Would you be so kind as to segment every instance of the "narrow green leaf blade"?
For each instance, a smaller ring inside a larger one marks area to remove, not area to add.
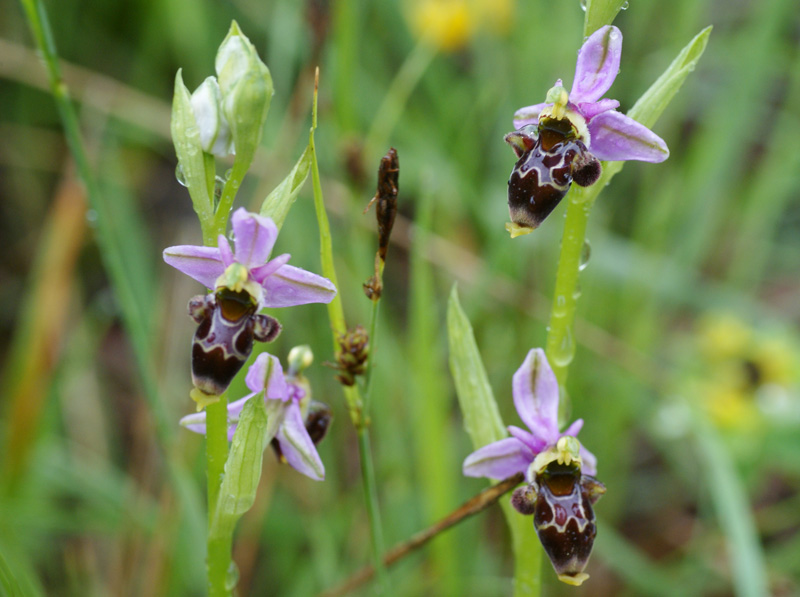
[[[259,393],[247,401],[243,409],[235,432],[226,464],[213,524],[210,533],[216,536],[230,536],[238,519],[251,508],[254,502],[261,474],[264,449],[277,432],[284,415],[284,404],[276,400],[268,400],[269,405],[265,404],[263,393]]]
[[[466,429],[471,438],[475,449],[508,436],[497,407],[473,333],[472,327],[460,304],[456,287],[454,286],[448,302],[447,322],[450,351],[450,367],[455,382],[457,394]],[[541,548],[530,518],[520,515],[510,504],[509,500],[501,499],[501,506],[510,530],[515,560],[514,597],[538,597],[541,593]]]
[[[688,76],[695,68],[706,47],[712,29],[710,25],[696,35],[681,51],[671,64],[640,98],[627,114],[631,118],[651,129],[667,106],[680,89]],[[602,162],[603,172],[600,179],[593,186],[595,197],[607,185],[611,178],[623,168],[625,162]]]
[[[456,286],[453,286],[448,303],[447,321],[450,352],[450,365],[466,430],[472,440],[475,449],[509,436],[504,426],[484,368],[471,325],[460,304]]]
[[[282,226],[301,189],[308,177],[310,171],[312,151],[309,145],[305,150],[289,174],[266,198],[262,204],[260,214],[272,218],[279,230]]]
[[[700,462],[706,470],[707,484],[720,526],[726,537],[727,549],[736,595],[743,597],[769,595],[769,586],[764,552],[760,542],[746,488],[737,472],[731,456],[718,433],[700,414],[695,413],[695,432]]]
[[[695,36],[681,51],[665,71],[640,98],[628,113],[630,117],[648,127],[652,127],[670,102],[680,89],[690,72],[694,70],[706,47],[713,27],[708,26]]]

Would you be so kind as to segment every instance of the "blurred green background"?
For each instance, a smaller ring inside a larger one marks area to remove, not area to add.
[[[511,241],[507,233],[506,181],[515,157],[502,141],[517,107],[540,102],[557,77],[569,88],[584,23],[579,1],[397,0],[47,2],[49,18],[108,212],[102,216],[132,289],[123,301],[108,277],[96,241],[99,214],[87,208],[20,5],[0,0],[0,235],[4,252],[0,261],[0,580],[10,594],[83,595],[203,595],[204,591],[203,439],[178,428],[177,419],[191,411],[188,349],[193,329],[184,304],[202,288],[162,264],[162,248],[202,240],[188,195],[175,179],[176,161],[169,136],[169,112],[176,69],[191,90],[212,73],[216,49],[235,18],[271,69],[276,89],[260,154],[236,204],[256,208],[299,156],[307,140],[314,67],[321,66],[318,150],[348,324],[367,324],[371,307],[360,287],[371,273],[376,242],[373,216],[360,213],[374,192],[378,161],[391,144],[400,154],[400,212],[386,269],[372,414],[375,459],[387,544],[403,540],[483,488],[485,481],[461,477],[461,463],[472,448],[462,426],[447,362],[444,306],[454,281],[471,320],[505,424],[520,424],[511,402],[511,377],[531,347],[544,345],[564,206],[533,234]],[[800,11],[795,0],[675,0],[668,2],[633,1],[615,20],[624,37],[620,75],[609,93],[626,111],[698,31],[714,25],[707,52],[654,129],[671,147],[670,160],[658,165],[629,163],[600,197],[588,227],[592,253],[583,274],[566,419],[585,418],[580,440],[600,458],[598,476],[609,488],[596,510],[601,523],[588,583],[578,589],[559,584],[545,563],[546,595],[756,595],[765,582],[771,595],[800,595],[800,354],[798,350],[800,223]],[[337,420],[320,450],[328,472],[325,483],[312,482],[267,455],[258,500],[239,525],[235,548],[242,595],[310,596],[336,584],[369,560],[369,538],[353,430],[332,371],[319,365],[334,358],[326,310],[316,305],[276,312],[285,330],[269,350],[283,358],[295,344],[309,343],[317,361],[310,374],[316,398],[331,404]],[[394,568],[390,576],[397,595],[508,595],[513,567],[507,530],[497,507],[455,528]],[[309,183],[289,216],[275,251],[293,253],[292,264],[319,272],[319,245]]]

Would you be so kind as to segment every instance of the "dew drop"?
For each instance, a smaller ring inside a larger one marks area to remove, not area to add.
[[[591,246],[588,240],[585,240],[582,247],[580,256],[579,261],[579,271],[583,271],[587,266],[591,256]]]
[[[175,175],[178,183],[186,188],[187,184],[185,174],[183,170],[182,166],[179,162],[177,166],[176,165]]]
[[[92,209],[87,209],[85,216],[87,222],[89,226],[93,228],[97,226],[98,215],[96,210]]]
[[[569,326],[565,331],[565,333],[559,344],[552,352],[550,359],[552,363],[559,367],[567,367],[573,359],[575,352],[575,346],[572,329]]]
[[[621,10],[627,10],[629,6],[629,2],[627,0],[620,6]]]
[[[240,576],[239,570],[237,565],[232,561],[227,571],[225,582],[225,590],[231,591],[235,588],[238,583]]]
[[[553,317],[563,317],[566,315],[567,303],[567,298],[564,294],[560,294],[556,296],[555,303],[553,309]]]
[[[227,181],[232,176],[233,170],[234,169],[230,168],[229,169],[225,171],[224,176],[225,181]]]
[[[581,9],[585,12],[587,9],[587,0],[580,0],[580,5]]]
[[[214,200],[215,206],[218,204],[221,198],[226,181],[226,180],[219,176],[215,176],[214,195]]]

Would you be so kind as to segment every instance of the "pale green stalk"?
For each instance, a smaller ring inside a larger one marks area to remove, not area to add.
[[[357,431],[361,474],[370,529],[373,565],[376,571],[380,591],[385,594],[389,593],[388,577],[382,557],[384,550],[384,544],[377,489],[372,459],[368,424],[364,416],[363,407],[358,385],[343,386],[345,397],[352,421]],[[315,208],[320,234],[321,272],[339,289],[333,258],[332,240],[329,223],[323,200],[314,135],[317,124],[317,102],[318,80],[315,87],[312,111],[312,123],[309,140],[313,192]],[[347,332],[340,292],[328,305],[328,313],[333,334],[334,351],[339,351],[338,339]]]
[[[208,510],[208,534],[207,541],[208,549],[207,570],[208,590],[211,597],[226,596],[231,592],[226,588],[228,573],[231,565],[232,539],[232,528],[230,533],[211,533],[228,453],[227,424],[227,396],[223,393],[218,402],[206,406],[206,459]]]
[[[585,188],[573,185],[566,197],[567,205],[566,221],[557,270],[554,297],[552,305],[546,347],[548,359],[562,387],[566,383],[567,371],[575,353],[574,322],[579,290],[578,282],[589,214],[594,202],[613,176],[622,169],[624,162],[602,162],[602,176],[594,185]],[[660,77],[643,95],[627,115],[648,127],[653,126],[663,111],[682,85],[689,73],[693,71],[706,46],[711,30],[710,26],[695,36]]]

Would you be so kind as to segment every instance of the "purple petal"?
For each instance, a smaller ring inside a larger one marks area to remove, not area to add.
[[[528,124],[537,125],[538,123],[538,116],[545,107],[552,104],[542,103],[521,108],[514,113],[513,123],[516,129],[519,129]]]
[[[256,267],[251,270],[251,275],[254,280],[260,284],[270,275],[274,273],[289,261],[291,255],[287,253],[274,258],[263,265]]]
[[[512,436],[521,442],[532,451],[533,454],[537,454],[543,450],[547,446],[548,442],[534,433],[531,433],[515,426],[508,426],[508,430]]]
[[[324,480],[325,469],[314,444],[310,437],[303,421],[299,405],[295,402],[287,410],[284,421],[276,437],[280,445],[282,455],[291,466],[301,473],[315,480],[320,481]]]
[[[549,444],[554,442],[558,436],[558,413],[559,389],[557,380],[542,349],[538,348],[530,350],[524,362],[513,376],[512,389],[515,407],[521,419],[536,436]]]
[[[664,161],[669,155],[669,151],[664,141],[658,136],[646,127],[627,116],[615,111],[607,111],[593,118],[588,126],[591,137],[590,150],[598,159],[615,161],[636,160],[656,163]]]
[[[218,237],[218,247],[221,259],[225,267],[226,268],[231,265],[234,261],[233,253],[232,253],[228,239],[221,233]]]
[[[286,402],[289,398],[288,387],[279,360],[274,356],[267,353],[261,353],[247,371],[245,382],[247,386],[253,392],[265,391],[265,399],[276,399]]]
[[[165,262],[209,288],[213,289],[216,280],[224,271],[224,265],[221,260],[218,248],[189,245],[168,247],[163,252],[163,258]]]
[[[621,54],[622,40],[622,35],[618,28],[608,25],[599,29],[588,38],[579,51],[574,80],[569,99],[574,103],[593,102],[601,98],[610,87],[618,74]]]
[[[600,114],[607,111],[616,109],[620,106],[619,101],[605,98],[595,102],[583,102],[577,105],[578,112],[588,121]]]
[[[487,477],[497,479],[502,479],[519,472],[524,472],[533,460],[534,455],[528,448],[516,439],[512,437],[503,439],[485,446],[469,455],[463,463],[463,475],[474,477]]]
[[[299,268],[284,264],[278,271],[267,277],[262,283],[265,290],[264,307],[285,307],[313,303],[329,303],[336,296],[336,288],[328,279]]]
[[[180,419],[180,425],[185,427],[189,430],[196,433],[205,435],[206,431],[206,415],[205,410],[201,412],[195,413],[185,416]]]
[[[582,428],[584,423],[583,419],[578,419],[571,424],[565,431],[561,433],[559,437],[568,436],[577,437],[577,435]]]
[[[232,215],[232,226],[234,234],[235,254],[236,261],[244,265],[249,269],[264,264],[270,255],[278,234],[278,230],[272,219],[247,212],[244,208],[240,208]]]
[[[597,458],[581,444],[580,453],[582,464],[581,470],[583,474],[594,476],[597,474]]]

